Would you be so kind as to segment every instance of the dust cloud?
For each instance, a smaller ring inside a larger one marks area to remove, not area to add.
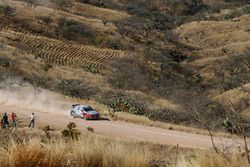
[[[0,83],[0,105],[10,106],[14,106],[20,108],[25,109],[42,112],[46,112],[59,114],[68,115],[71,108],[72,103],[64,97],[58,94],[39,88],[34,88],[31,84],[27,83],[23,83],[23,82],[19,80],[14,80],[16,81],[11,83],[6,81]]]

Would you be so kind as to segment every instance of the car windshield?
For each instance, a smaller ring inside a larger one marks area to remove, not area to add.
[[[87,112],[94,111],[94,109],[90,107],[84,107],[84,110]]]

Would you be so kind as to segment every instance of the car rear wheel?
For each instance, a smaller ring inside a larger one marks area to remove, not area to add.
[[[74,118],[76,118],[74,111],[71,111],[70,115]]]

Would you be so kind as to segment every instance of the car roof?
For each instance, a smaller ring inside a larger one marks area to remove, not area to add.
[[[76,104],[71,106],[75,107],[79,107],[88,108],[91,106],[88,105]]]

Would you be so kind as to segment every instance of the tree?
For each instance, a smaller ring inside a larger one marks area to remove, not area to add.
[[[226,113],[227,114],[223,116],[226,118],[230,121],[230,131],[226,132],[234,133],[242,137],[242,138],[244,145],[245,152],[249,165],[250,163],[250,157],[249,153],[250,151],[248,147],[247,139],[248,135],[247,127],[248,121],[244,116],[233,107],[233,103],[228,99],[224,99],[224,101],[220,103],[224,109]],[[207,120],[208,118],[203,116],[201,112],[199,111],[194,107],[194,114],[191,114],[192,118],[195,120],[203,127],[208,131],[209,135],[210,136],[214,151],[219,155],[221,156],[230,162],[230,160],[227,156],[226,154],[227,150],[232,146],[224,147],[224,145],[223,145],[222,149],[221,149],[215,145],[213,133],[214,129],[213,126],[211,126]],[[221,120],[217,120],[218,124],[222,125],[222,124]]]
[[[237,134],[241,136],[243,140],[245,149],[245,153],[249,164],[250,164],[250,157],[249,153],[250,151],[248,147],[247,138],[248,135],[246,127],[246,123],[248,123],[244,116],[234,108],[233,104],[230,99],[225,99],[223,103],[224,103],[224,106],[227,110],[228,111],[230,120],[232,124],[233,131]]]
[[[25,0],[25,1],[27,4],[27,6],[32,8],[33,6],[35,8],[38,4],[37,0]]]
[[[213,148],[216,153],[224,158],[228,159],[225,154],[225,151],[228,149],[221,150],[215,145],[213,131],[214,131],[213,127],[210,126],[208,122],[207,124],[207,120],[206,122],[202,116],[201,118],[201,115],[199,111],[198,111],[196,107],[194,107],[194,114],[191,114],[191,117],[196,121],[204,128],[206,129],[210,137],[212,144]]]
[[[51,0],[54,4],[54,8],[55,12],[57,10],[64,10],[66,6],[67,7],[70,7],[72,4],[70,0]]]
[[[8,5],[0,5],[0,14],[2,14],[8,16],[12,16],[16,14],[15,9],[11,7]]]

